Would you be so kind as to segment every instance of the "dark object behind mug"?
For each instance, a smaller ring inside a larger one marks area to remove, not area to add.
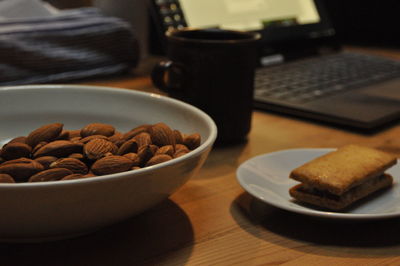
[[[256,33],[231,31],[214,29],[202,30],[193,30],[187,29],[167,32],[168,47],[167,52],[168,61],[160,62],[155,68],[152,74],[152,80],[157,87],[169,93],[170,96],[180,99],[200,108],[212,117],[217,125],[218,129],[217,144],[237,143],[244,140],[251,129],[251,119],[253,103],[254,77],[258,57],[257,40],[261,37]]]

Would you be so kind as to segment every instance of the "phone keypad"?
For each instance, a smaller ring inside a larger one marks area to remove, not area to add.
[[[165,31],[171,29],[182,28],[187,26],[182,10],[180,6],[179,1],[175,0],[156,0],[155,2],[158,8],[161,17],[163,21],[163,26]]]

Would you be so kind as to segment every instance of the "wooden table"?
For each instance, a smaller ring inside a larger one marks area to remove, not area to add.
[[[236,179],[236,170],[241,163],[253,156],[285,149],[309,147],[336,147],[351,143],[356,143],[389,151],[400,156],[400,123],[373,134],[363,134],[312,122],[264,112],[254,111],[252,129],[246,143],[230,147],[214,148],[202,169],[195,176],[170,198],[154,208],[138,216],[83,237],[51,243],[0,245],[1,265],[383,265],[400,265],[400,219],[355,223],[318,219],[288,212],[274,208],[252,197],[240,187]],[[110,86],[156,92],[148,78],[147,74],[136,71],[133,75],[111,79],[85,82],[86,84]],[[400,58],[400,52],[369,50],[374,53],[381,53]]]

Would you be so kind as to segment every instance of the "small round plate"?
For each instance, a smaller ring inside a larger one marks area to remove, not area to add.
[[[241,164],[237,170],[237,178],[239,183],[247,192],[264,202],[271,205],[288,211],[316,217],[355,220],[366,220],[391,218],[400,216],[400,166],[396,165],[385,171],[394,177],[394,183],[392,187],[381,192],[376,193],[356,203],[349,209],[344,212],[336,212],[326,211],[310,205],[303,204],[293,199],[288,192],[290,188],[299,183],[289,178],[290,172],[295,168],[315,158],[334,150],[335,149],[290,149],[257,156],[248,160]]]

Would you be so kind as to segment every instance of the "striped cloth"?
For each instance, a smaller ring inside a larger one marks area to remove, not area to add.
[[[14,85],[63,82],[84,78],[101,76],[124,72],[133,68],[137,65],[139,58],[138,42],[129,24],[118,18],[104,16],[97,8],[81,8],[63,11],[55,15],[41,18],[11,19],[0,21],[0,85]]]

